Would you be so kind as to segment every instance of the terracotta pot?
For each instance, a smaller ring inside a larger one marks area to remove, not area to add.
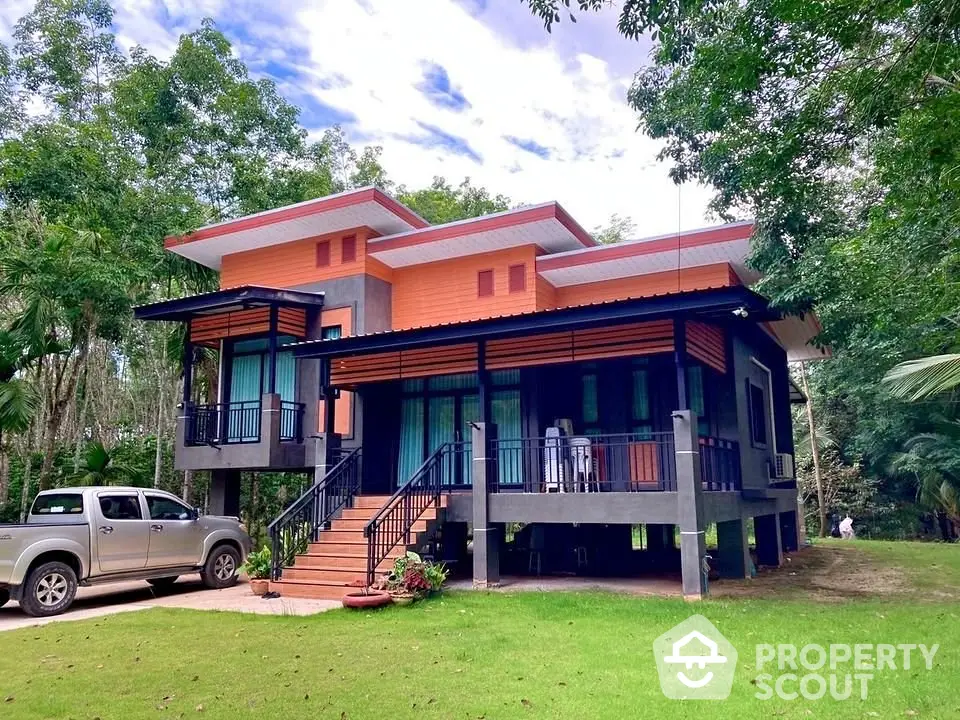
[[[254,595],[261,596],[268,592],[269,588],[269,579],[250,579],[249,583],[251,591]]]
[[[366,594],[356,590],[356,592],[349,593],[342,598],[342,605],[347,608],[358,609],[370,609],[384,606],[392,602],[392,598],[389,593],[378,591],[370,591]]]

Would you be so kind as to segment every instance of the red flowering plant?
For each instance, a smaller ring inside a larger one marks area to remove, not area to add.
[[[395,560],[393,569],[386,578],[387,588],[391,594],[397,597],[406,597],[421,598],[431,593],[440,591],[449,573],[442,564],[423,559],[417,553],[408,552]]]

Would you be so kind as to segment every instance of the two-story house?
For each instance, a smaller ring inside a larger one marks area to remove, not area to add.
[[[585,566],[629,552],[632,528],[644,526],[645,550],[677,564],[685,596],[704,593],[705,528],[716,522],[720,572],[744,578],[752,568],[747,527],[752,518],[758,562],[773,566],[799,542],[790,406],[799,394],[788,378],[787,361],[823,356],[809,341],[819,332],[815,317],[783,317],[748,286],[758,277],[746,264],[752,224],[739,223],[601,247],[555,202],[434,226],[381,191],[368,187],[212,225],[166,241],[168,250],[220,272],[221,291],[140,307],[137,318],[188,323],[187,370],[176,447],[177,468],[212,471],[211,511],[238,514],[241,470],[313,472],[315,483],[273,526],[276,590],[293,596],[338,597],[358,578],[370,579],[404,549],[429,541],[447,558],[463,558],[471,536],[474,584],[492,585],[517,552],[505,536],[505,527],[527,527],[529,568],[541,572],[544,554]],[[191,381],[194,349],[203,346],[220,354],[217,402],[197,404]]]

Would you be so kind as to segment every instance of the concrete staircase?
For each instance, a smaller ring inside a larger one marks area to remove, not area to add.
[[[344,509],[339,517],[332,521],[330,529],[320,531],[317,542],[309,544],[306,552],[297,556],[293,566],[283,569],[281,581],[272,581],[269,589],[288,597],[339,600],[347,593],[356,590],[352,583],[365,580],[367,565],[368,543],[363,534],[363,529],[373,516],[389,501],[390,496],[368,496],[354,497],[353,507]],[[410,549],[420,547],[439,522],[438,513],[446,503],[446,497],[442,497],[440,508],[434,507],[428,508],[413,525],[409,545],[397,544],[377,569],[377,573],[389,571],[395,559]]]

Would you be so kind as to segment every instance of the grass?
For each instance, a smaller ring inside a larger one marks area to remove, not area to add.
[[[454,593],[406,608],[356,614],[334,611],[309,618],[273,617],[158,609],[0,634],[0,716],[26,720],[45,718],[116,719],[179,717],[248,718],[477,718],[732,718],[960,718],[956,679],[960,674],[960,608],[955,604],[886,598],[830,603],[812,600],[729,599],[692,605],[676,600],[631,598],[602,593]],[[756,676],[754,646],[758,643],[919,643],[940,645],[933,669],[876,672],[867,701],[756,700],[751,680]],[[705,704],[665,700],[660,691],[652,651],[653,639],[694,612],[703,612],[740,651],[733,694],[726,702]],[[893,543],[894,547],[858,542],[855,547],[874,558],[926,568],[915,576],[923,588],[943,573],[960,586],[960,547]]]

